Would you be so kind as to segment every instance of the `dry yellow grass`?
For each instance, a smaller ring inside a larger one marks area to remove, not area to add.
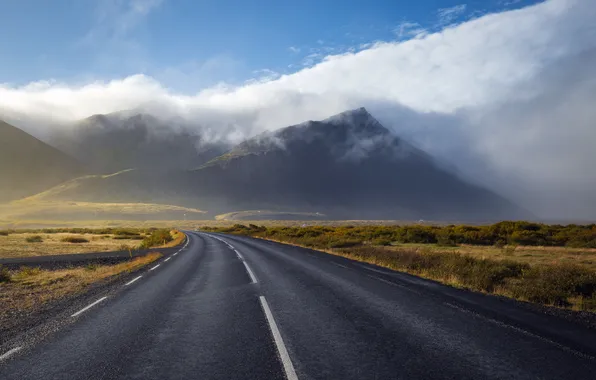
[[[575,264],[592,270],[596,270],[596,249],[588,248],[553,247],[535,246],[506,246],[501,248],[492,246],[461,245],[456,247],[445,247],[429,244],[403,244],[398,246],[386,247],[395,251],[411,251],[437,253],[442,253],[457,252],[469,256],[481,259],[502,260],[507,260],[534,265],[539,264]]]
[[[0,258],[36,256],[82,253],[117,251],[124,245],[131,247],[137,247],[141,241],[129,239],[114,239],[112,235],[100,235],[88,234],[74,235],[70,233],[54,233],[50,234],[42,233],[19,233],[6,236],[0,236]],[[90,241],[87,243],[71,243],[62,241],[62,239],[71,236],[80,236]],[[36,236],[40,235],[44,242],[38,243],[30,243],[25,240],[29,237]]]
[[[51,301],[82,292],[91,284],[111,278],[125,272],[131,272],[159,259],[162,255],[158,253],[151,253],[145,256],[136,258],[130,261],[114,265],[91,266],[80,268],[56,270],[42,270],[34,268],[24,268],[18,271],[11,271],[11,282],[0,282],[0,322],[10,324],[10,316],[34,310]]]
[[[164,245],[160,246],[163,248],[175,247],[182,243],[185,239],[186,235],[180,231],[176,230],[174,230],[170,231],[170,233],[173,238],[173,240]]]
[[[162,218],[183,219],[185,214],[189,219],[200,219],[207,218],[206,212],[198,209],[164,204],[136,203],[103,203],[68,201],[47,201],[37,198],[39,195],[21,200],[8,203],[0,204],[0,220],[18,222],[24,220],[55,220],[64,223],[70,221],[83,221],[87,219],[96,219],[100,220],[119,219],[141,220]]]

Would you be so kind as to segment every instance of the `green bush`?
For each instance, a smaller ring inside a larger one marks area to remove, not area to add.
[[[516,297],[526,299],[530,301],[546,304],[552,304],[558,306],[570,306],[569,298],[578,297],[589,299],[596,296],[596,273],[587,269],[571,264],[556,264],[547,266],[543,265],[538,265],[531,268],[524,272],[521,280],[513,285],[513,292]]]
[[[30,236],[25,239],[27,243],[39,243],[43,242],[43,238],[39,235],[33,235],[35,236]]]
[[[61,239],[62,242],[75,243],[73,244],[84,243],[88,243],[89,241],[89,240],[83,237],[72,236],[68,236]]]
[[[382,238],[376,238],[371,241],[371,243],[372,245],[387,246],[391,245],[392,241],[390,239]]]
[[[163,245],[173,240],[173,238],[171,235],[170,230],[166,229],[159,229],[152,231],[150,235],[146,236],[141,243],[140,246],[141,249],[145,249],[150,248],[156,246]]]
[[[117,235],[112,238],[115,240],[143,240],[144,238],[140,235]]]
[[[204,230],[256,236],[288,241],[298,244],[312,244],[327,247],[329,242],[345,239],[353,239],[363,241],[387,240],[403,243],[432,244],[436,243],[445,246],[451,246],[462,244],[503,246],[508,243],[516,245],[531,246],[543,245],[548,246],[566,246],[582,248],[596,248],[596,225],[552,225],[524,222],[510,222],[506,221],[487,226],[450,225],[441,227],[416,225],[404,226],[365,226],[357,227],[353,226],[333,227],[314,226],[304,227],[267,227],[252,225],[247,226],[240,224],[224,228],[213,228],[205,227]]]
[[[359,246],[363,245],[361,240],[353,239],[344,239],[346,240],[340,239],[342,240],[337,240],[329,242],[328,247],[331,248],[346,248]]]

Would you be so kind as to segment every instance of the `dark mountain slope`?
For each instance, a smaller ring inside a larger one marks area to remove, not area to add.
[[[15,127],[0,120],[0,201],[7,201],[31,195],[72,178],[79,176],[85,172],[83,166],[73,158],[56,149]]]
[[[429,155],[396,136],[381,125],[363,108],[342,113],[324,121],[313,121],[262,134],[239,145],[226,154],[210,161],[198,169],[159,176],[133,171],[99,179],[78,181],[75,187],[54,191],[50,198],[111,201],[131,201],[138,200],[169,203],[201,208],[216,213],[244,210],[264,209],[274,211],[320,212],[334,218],[382,219],[489,220],[520,217],[521,213],[517,207],[494,193],[463,181],[455,175],[440,168]]]
[[[305,211],[319,211],[339,217],[357,218],[491,219],[518,217],[520,213],[514,205],[492,192],[465,182],[453,174],[439,168],[430,156],[393,134],[374,119],[364,108],[343,113],[321,122],[312,121],[258,136],[241,144],[227,154],[210,162],[195,173],[202,192],[212,194],[223,194],[244,206],[270,207],[275,205]]]

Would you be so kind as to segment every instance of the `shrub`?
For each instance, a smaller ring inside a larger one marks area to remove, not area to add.
[[[569,299],[573,297],[581,297],[587,299],[595,297],[596,293],[596,273],[587,269],[571,264],[555,264],[550,266],[542,265],[533,267],[523,273],[522,280],[514,284],[513,289],[514,296],[534,302],[559,306],[570,306]]]
[[[382,238],[376,238],[371,241],[371,244],[376,245],[383,246],[387,246],[391,245],[392,241],[390,239]]]
[[[163,245],[173,240],[170,231],[167,229],[159,229],[151,232],[151,234],[145,237],[141,243],[140,248],[144,249],[156,246]]]
[[[27,243],[40,243],[44,241],[40,235],[32,235],[34,236],[30,236],[25,239]]]
[[[139,235],[117,235],[112,238],[115,240],[143,240],[143,237]]]
[[[0,266],[0,283],[5,283],[10,282],[12,281],[12,277],[10,271],[6,268],[1,265]]]
[[[96,271],[99,266],[96,264],[92,263],[85,265],[85,270],[90,271]]]
[[[68,236],[61,239],[62,242],[75,243],[73,244],[84,243],[88,243],[89,241],[89,240],[83,237],[72,236]]]
[[[9,232],[5,230],[0,230],[0,236],[8,236],[9,234]]]
[[[353,239],[346,239],[344,240],[337,240],[329,242],[328,247],[331,248],[346,248],[359,246],[363,245],[361,240]]]
[[[41,272],[41,268],[37,267],[32,267],[22,266],[19,271],[18,274],[18,276],[23,277],[34,276],[40,273]]]

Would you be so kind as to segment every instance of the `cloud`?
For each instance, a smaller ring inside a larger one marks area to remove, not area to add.
[[[461,15],[466,11],[467,5],[465,4],[462,4],[447,8],[442,8],[438,9],[437,14],[439,21],[439,25],[446,25],[450,24],[454,21]]]
[[[394,30],[394,32],[397,36],[398,40],[409,39],[413,37],[422,37],[429,32],[419,24],[414,22],[408,22],[406,21],[399,24]]]
[[[79,84],[42,81],[19,87],[0,85],[0,102],[5,114],[25,126],[31,118],[56,123],[124,109],[142,109],[163,115],[180,116],[204,125],[216,136],[224,134],[238,140],[265,131],[308,120],[321,119],[350,108],[365,106],[385,125],[445,162],[452,163],[462,175],[491,186],[529,207],[540,216],[596,218],[596,173],[590,166],[596,159],[596,152],[590,144],[596,140],[594,104],[596,89],[596,3],[582,0],[549,0],[526,8],[487,15],[412,39],[377,43],[361,47],[361,51],[314,57],[301,70],[289,75],[256,74],[261,78],[239,86],[221,83],[192,95],[178,93],[163,86],[158,79],[139,74],[120,79]]]
[[[298,53],[302,50],[299,48],[294,46],[290,46],[288,49],[290,52],[294,53]]]

